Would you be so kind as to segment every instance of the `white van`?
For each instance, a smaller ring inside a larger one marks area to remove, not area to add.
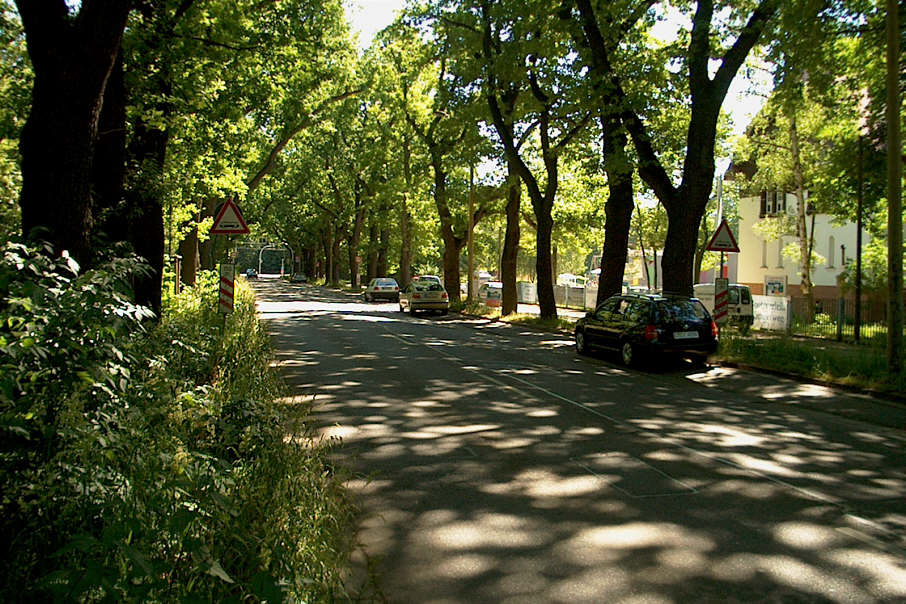
[[[728,284],[728,322],[737,327],[742,334],[746,334],[754,321],[753,300],[748,286],[736,284]],[[714,312],[715,283],[700,283],[693,286],[695,296],[705,305],[709,312]]]

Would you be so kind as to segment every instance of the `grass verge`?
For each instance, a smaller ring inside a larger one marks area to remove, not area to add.
[[[801,376],[826,383],[887,393],[902,393],[906,384],[906,375],[891,375],[887,368],[885,347],[875,345],[856,345],[808,339],[785,337],[744,337],[732,334],[724,336],[714,360],[741,364],[763,369]]]
[[[0,261],[0,537],[3,541],[0,601],[332,601],[346,599],[342,578],[352,546],[353,509],[323,447],[312,444],[305,414],[279,400],[286,393],[270,365],[272,357],[268,338],[256,320],[253,293],[238,279],[234,313],[225,320],[217,313],[217,275],[207,274],[177,297],[166,297],[164,317],[156,324],[148,322],[148,311],[129,302],[128,292],[132,274],[143,269],[135,259],[114,259],[98,269],[81,272],[72,261],[9,242]]]

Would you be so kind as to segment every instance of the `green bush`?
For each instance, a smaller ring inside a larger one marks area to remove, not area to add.
[[[0,522],[5,573],[0,585],[0,600],[44,599],[97,601],[144,600],[326,600],[344,593],[340,575],[349,551],[352,509],[325,459],[327,451],[305,432],[304,411],[293,417],[279,401],[283,389],[270,366],[269,340],[256,320],[252,292],[239,285],[235,313],[224,322],[216,312],[215,277],[204,274],[198,286],[166,300],[164,316],[157,325],[149,323],[150,312],[129,302],[129,277],[144,268],[134,259],[119,259],[81,275],[73,261],[10,242],[0,262]]]

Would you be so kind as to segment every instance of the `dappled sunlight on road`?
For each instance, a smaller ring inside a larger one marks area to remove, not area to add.
[[[333,456],[356,472],[347,484],[364,508],[358,537],[391,602],[857,602],[906,601],[906,517],[902,495],[906,492],[906,469],[902,433],[845,421],[821,422],[795,405],[796,397],[823,398],[807,389],[786,392],[782,400],[767,398],[750,383],[730,396],[722,386],[692,382],[711,373],[667,368],[648,372],[629,371],[605,359],[577,357],[563,339],[490,323],[446,317],[411,317],[326,296],[262,313],[274,338],[282,374],[298,395],[316,407],[322,435],[342,441]],[[350,582],[364,583],[364,570],[352,574]]]

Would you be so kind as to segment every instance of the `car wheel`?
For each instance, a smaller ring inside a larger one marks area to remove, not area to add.
[[[621,357],[622,361],[627,367],[631,367],[637,363],[636,352],[635,348],[632,343],[627,341],[623,343],[621,350]]]
[[[583,330],[576,330],[574,336],[575,338],[576,350],[578,354],[587,354],[588,350],[584,332]]]
[[[405,311],[405,309],[401,302],[399,305],[399,312],[404,313]]]
[[[371,298],[369,294],[365,293],[363,297],[365,302],[371,302]]]
[[[443,310],[439,313],[443,316],[449,315],[448,314],[449,310]]]
[[[416,311],[415,308],[410,305],[409,310],[410,315],[414,317],[416,315]]]

